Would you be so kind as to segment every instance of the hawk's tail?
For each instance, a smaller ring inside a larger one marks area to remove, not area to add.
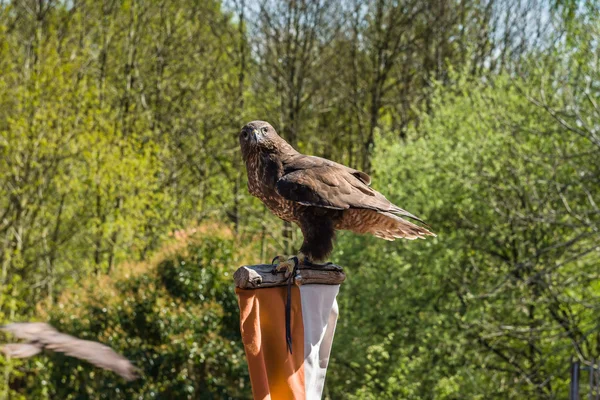
[[[413,240],[418,238],[425,239],[426,236],[436,236],[432,231],[408,221],[390,212],[386,212],[367,209],[350,209],[345,211],[342,220],[336,225],[336,229],[343,229],[363,234],[367,233],[386,240],[392,241],[398,238],[403,238]]]
[[[387,240],[393,241],[397,238],[402,238],[412,240],[420,238],[421,239],[425,239],[427,235],[435,237],[437,235],[424,227],[417,225],[389,212],[378,212],[383,218],[377,228],[372,234],[377,237]]]

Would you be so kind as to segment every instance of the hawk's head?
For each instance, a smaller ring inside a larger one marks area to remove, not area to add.
[[[262,121],[252,121],[245,125],[241,130],[239,137],[240,145],[245,160],[250,154],[264,151],[271,152],[289,147],[289,144],[277,134],[275,130],[268,122]]]

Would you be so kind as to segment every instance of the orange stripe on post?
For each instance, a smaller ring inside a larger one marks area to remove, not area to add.
[[[293,355],[288,352],[286,342],[285,319],[285,306],[287,295],[285,286],[250,290],[236,288],[240,310],[240,323],[242,338],[248,363],[253,394],[255,400],[281,400],[290,399],[305,400],[304,353],[304,332],[302,310],[300,296],[300,290],[294,284],[292,288],[291,315],[291,329],[293,344]]]

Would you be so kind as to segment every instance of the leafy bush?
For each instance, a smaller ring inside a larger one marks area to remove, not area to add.
[[[597,230],[599,215],[587,198],[598,199],[600,186],[591,182],[600,175],[599,148],[593,146],[593,132],[568,130],[564,125],[577,126],[577,120],[557,121],[547,109],[535,103],[536,88],[549,72],[542,69],[525,81],[498,76],[493,85],[456,76],[453,88],[438,86],[432,101],[433,115],[423,114],[419,125],[404,144],[383,135],[379,137],[374,185],[396,203],[427,220],[439,236],[432,240],[392,244],[347,234],[341,235],[334,258],[348,269],[348,280],[342,287],[340,298],[341,317],[333,353],[329,384],[330,398],[382,399],[463,398],[549,398],[565,393],[571,357],[575,354],[587,361],[597,356],[597,314],[592,304],[597,298],[598,269]],[[576,92],[577,82],[570,82],[567,88],[546,99],[548,106],[557,109],[570,106],[561,95]],[[579,107],[580,114],[591,116],[596,112],[593,107]]]
[[[231,234],[209,233],[205,230],[180,239],[165,250],[150,263],[123,265],[120,273],[86,282],[79,288],[65,292],[57,305],[49,314],[50,322],[59,329],[82,338],[100,341],[109,345],[133,361],[140,370],[141,379],[128,383],[113,373],[101,370],[79,360],[59,355],[29,361],[20,391],[36,398],[44,396],[65,399],[131,399],[135,398],[192,399],[237,399],[250,397],[250,389],[244,353],[239,333],[238,308],[230,274],[236,267],[234,256],[235,242]]]

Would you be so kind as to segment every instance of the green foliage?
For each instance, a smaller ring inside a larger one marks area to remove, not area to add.
[[[50,316],[50,322],[58,328],[82,338],[104,342],[134,361],[140,370],[140,379],[127,383],[115,374],[97,369],[86,363],[69,357],[58,355],[45,362],[39,359],[31,361],[23,378],[28,384],[22,391],[36,398],[92,399],[175,398],[231,399],[248,398],[250,391],[245,360],[238,327],[238,311],[236,297],[230,284],[231,274],[230,261],[234,242],[231,238],[221,237],[202,240],[197,236],[180,241],[174,250],[167,250],[152,263],[131,265],[118,277],[106,278],[96,282],[91,281],[77,289],[65,292]]]
[[[566,370],[574,353],[586,361],[598,356],[596,310],[586,305],[596,302],[598,278],[597,226],[599,217],[587,199],[600,197],[599,186],[589,186],[588,177],[599,176],[598,147],[590,148],[590,138],[570,131],[527,95],[528,83],[497,77],[493,86],[466,80],[458,76],[452,88],[438,86],[432,102],[435,114],[424,116],[406,145],[382,136],[378,149],[376,185],[392,199],[410,210],[418,209],[439,235],[436,240],[392,246],[373,240],[344,236],[338,248],[337,260],[350,268],[349,281],[342,288],[340,309],[350,311],[347,317],[342,316],[334,354],[333,385],[332,399],[350,391],[357,398],[544,398],[566,393]]]
[[[374,187],[402,207],[426,219],[439,236],[425,241],[391,243],[341,232],[331,260],[346,267],[348,277],[339,296],[341,313],[326,388],[327,399],[450,399],[565,398],[571,356],[585,363],[600,356],[597,315],[599,290],[600,89],[598,5],[592,1],[523,2],[510,0],[422,1],[264,2],[212,1],[71,1],[13,1],[0,4],[0,321],[43,319],[72,334],[109,344],[138,364],[143,378],[132,383],[68,357],[48,354],[25,362],[0,358],[0,398],[249,398],[250,387],[239,335],[237,301],[231,285],[231,271],[240,264],[264,262],[298,244],[299,230],[289,230],[247,194],[236,134],[246,121],[265,118],[302,151],[331,158],[373,174]],[[179,232],[169,239],[174,230],[195,225],[198,231]]]
[[[62,3],[26,5],[19,2],[0,6],[0,106],[0,262],[3,272],[3,291],[18,275],[21,283],[14,293],[31,305],[43,299],[51,304],[62,290],[90,273],[110,273],[115,265],[129,258],[145,258],[169,231],[205,218],[230,214],[239,220],[237,159],[230,156],[243,115],[237,112],[237,75],[241,68],[218,40],[227,40],[233,44],[242,40],[228,14],[222,12],[218,2],[141,4],[136,1],[101,4],[95,1],[82,1],[69,7]],[[20,312],[26,315],[34,310],[27,308]]]

